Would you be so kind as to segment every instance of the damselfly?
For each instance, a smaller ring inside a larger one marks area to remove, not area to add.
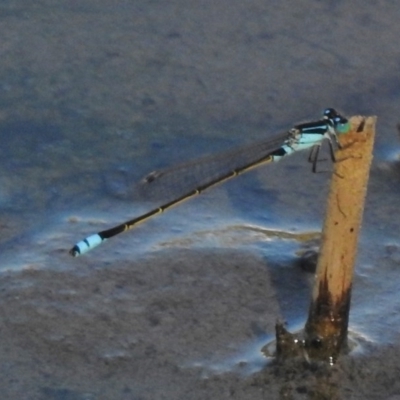
[[[340,147],[337,135],[346,133],[351,129],[348,120],[331,107],[324,111],[322,119],[315,121],[296,125],[290,130],[271,139],[267,139],[260,142],[218,155],[205,158],[165,170],[153,171],[142,179],[141,184],[147,186],[154,186],[183,170],[200,168],[211,172],[203,179],[193,183],[183,194],[146,213],[114,227],[89,236],[75,245],[70,251],[71,256],[78,256],[85,253],[99,245],[106,240],[121,233],[131,229],[143,222],[209,189],[243,173],[267,163],[275,162],[288,155],[307,148],[311,148],[309,160],[312,164],[312,171],[316,172],[319,150],[324,139],[328,140],[332,161],[335,161],[334,148]]]

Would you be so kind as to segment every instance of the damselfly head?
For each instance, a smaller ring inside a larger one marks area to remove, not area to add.
[[[324,110],[324,119],[327,119],[335,130],[339,133],[347,133],[350,129],[350,125],[348,119],[337,112],[334,108],[328,108]]]
[[[332,120],[336,117],[341,117],[341,116],[335,109],[331,108],[326,108],[323,113],[324,117],[324,119]]]

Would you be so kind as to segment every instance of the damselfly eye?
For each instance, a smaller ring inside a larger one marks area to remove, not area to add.
[[[332,108],[328,108],[324,110],[324,117],[327,119],[331,119],[335,118],[338,114],[336,110]]]
[[[333,120],[335,124],[344,124],[348,123],[348,119],[342,116],[338,116],[333,119]]]

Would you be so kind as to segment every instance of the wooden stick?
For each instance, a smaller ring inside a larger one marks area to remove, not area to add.
[[[328,360],[333,363],[341,349],[347,344],[347,333],[353,273],[356,258],[358,237],[361,225],[370,167],[372,159],[372,153],[375,131],[376,117],[353,117],[350,121],[352,128],[350,132],[340,137],[340,142],[343,148],[336,153],[337,161],[335,165],[328,200],[328,204],[322,236],[322,243],[316,271],[316,280],[314,285],[313,296],[305,329],[305,345],[307,354],[311,358]]]

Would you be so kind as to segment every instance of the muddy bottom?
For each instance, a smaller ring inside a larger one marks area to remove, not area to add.
[[[4,272],[0,279],[1,328],[2,338],[0,345],[2,399],[137,399],[376,399],[400,399],[398,346],[387,347],[374,343],[364,343],[362,348],[340,358],[336,365],[310,364],[301,359],[281,364],[259,357],[256,363],[245,350],[252,347],[258,353],[256,344],[273,337],[275,321],[282,317],[284,306],[279,287],[280,283],[274,276],[274,269],[279,270],[279,265],[272,266],[250,252],[221,250],[212,255],[204,250],[167,250],[154,253],[152,257],[142,260],[94,266],[93,259],[81,257],[72,271],[36,270],[32,267],[20,272]]]

